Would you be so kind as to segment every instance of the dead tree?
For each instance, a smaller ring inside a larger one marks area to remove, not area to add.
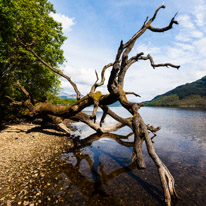
[[[141,52],[129,58],[129,55],[134,46],[137,39],[147,30],[154,32],[164,32],[172,29],[173,24],[179,24],[175,19],[176,15],[172,18],[168,26],[161,28],[156,28],[152,26],[152,24],[156,17],[160,9],[165,8],[162,4],[155,12],[152,18],[147,17],[141,29],[130,39],[125,43],[121,42],[114,61],[103,67],[101,74],[101,78],[100,82],[97,72],[96,73],[97,80],[92,86],[90,92],[84,97],[80,98],[80,93],[75,83],[71,79],[71,78],[54,68],[44,61],[32,48],[32,44],[27,44],[18,38],[20,45],[24,47],[29,51],[43,64],[54,72],[67,79],[76,92],[78,101],[71,105],[60,106],[51,104],[49,101],[40,102],[34,105],[33,101],[30,95],[18,81],[17,86],[24,92],[27,97],[26,102],[17,102],[11,99],[13,104],[24,106],[27,110],[27,115],[34,117],[41,117],[52,122],[69,134],[69,129],[63,123],[64,118],[83,122],[99,133],[108,133],[117,130],[122,127],[127,126],[131,128],[134,134],[134,140],[132,161],[137,163],[136,164],[139,169],[143,169],[146,168],[142,153],[142,143],[145,141],[148,152],[157,167],[162,185],[166,205],[171,205],[171,198],[177,198],[175,190],[175,182],[173,177],[167,168],[156,153],[150,136],[149,135],[149,131],[155,132],[161,128],[154,128],[145,124],[138,111],[142,105],[134,102],[129,102],[127,98],[128,94],[138,95],[133,92],[128,92],[124,91],[124,81],[126,73],[130,66],[136,62],[143,60],[149,60],[154,70],[157,67],[170,67],[178,69],[181,66],[174,65],[170,63],[164,63],[156,64],[150,54],[145,55]],[[122,118],[108,108],[107,106],[115,102],[119,101],[124,108],[130,112],[131,117],[127,118]],[[98,87],[102,86],[105,81],[105,71],[110,67],[112,67],[109,79],[107,84],[108,94],[103,94],[99,91],[96,91]],[[106,115],[109,115],[120,123],[110,126],[103,126]],[[103,114],[100,123],[96,123],[96,114],[99,106],[103,111]],[[80,112],[85,108],[92,105],[94,106],[92,115],[84,114],[86,113]]]

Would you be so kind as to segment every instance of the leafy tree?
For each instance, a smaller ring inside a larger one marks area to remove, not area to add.
[[[52,4],[46,0],[0,0],[0,74],[1,78],[0,87],[0,98],[1,112],[8,103],[7,95],[17,100],[24,99],[25,97],[15,84],[18,79],[27,90],[33,96],[38,100],[39,100],[48,93],[55,93],[59,87],[60,82],[58,75],[50,70],[38,60],[18,42],[21,41],[28,45],[30,44],[35,51],[47,62],[52,66],[58,68],[58,66],[64,62],[63,52],[60,48],[66,38],[63,36],[61,24],[56,22],[49,14],[55,11]]]

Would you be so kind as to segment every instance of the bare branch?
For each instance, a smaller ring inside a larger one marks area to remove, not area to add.
[[[130,65],[135,62],[138,61],[139,58],[143,55],[145,54],[142,52],[140,53],[139,53],[135,56],[131,57],[128,61],[129,66]]]
[[[67,134],[70,134],[70,131],[68,127],[62,122],[58,124],[58,127],[62,130]]]
[[[126,118],[126,119],[121,117],[114,112],[108,107],[105,105],[104,106],[100,105],[100,106],[103,110],[104,111],[113,118],[117,121],[122,123],[128,126],[128,127],[132,128],[132,118]]]
[[[29,109],[29,111],[35,113],[35,108],[32,102],[34,102],[31,97],[29,93],[24,87],[24,86],[21,85],[19,81],[19,79],[16,83],[16,87],[17,85],[26,96],[27,98],[28,99],[24,102],[22,102],[22,106],[23,105]],[[18,104],[20,104],[19,102]]]
[[[175,16],[176,18],[177,12],[174,17],[171,19],[170,23],[167,27],[161,28],[155,28],[150,25],[148,28],[150,30],[154,32],[164,32],[169,30],[172,29],[173,24],[177,24],[179,23],[175,20]]]
[[[139,117],[140,125],[145,135],[144,136],[148,152],[150,156],[154,162],[158,169],[159,174],[162,186],[164,192],[165,200],[166,205],[169,206],[171,205],[171,198],[178,198],[178,197],[175,190],[175,181],[173,177],[167,168],[156,153],[152,143],[152,141],[149,136],[149,134],[147,130],[147,127],[141,117],[140,115]]]
[[[137,97],[142,97],[134,92],[125,92],[126,95],[130,94],[129,95],[131,94],[136,96]]]
[[[19,38],[20,37],[17,37],[20,44],[33,54],[38,60],[48,68],[52,70],[52,71],[68,80],[70,84],[71,84],[75,91],[77,95],[77,99],[80,99],[80,96],[81,94],[78,89],[76,85],[71,79],[71,78],[66,75],[60,71],[56,69],[44,61],[35,51],[31,49],[31,47],[23,43]]]
[[[97,79],[95,83],[96,84],[97,83],[99,79],[97,71],[95,70],[96,77]]]
[[[155,128],[153,125],[148,125],[150,124],[146,125],[147,126],[147,130],[152,131],[150,132],[155,133],[161,129],[161,127],[159,126]]]
[[[115,61],[113,65],[112,71],[111,71],[109,79],[107,86],[109,92],[114,95],[118,93],[117,83],[117,79],[118,73],[120,69],[120,61]]]
[[[114,66],[113,67],[112,72],[110,76],[110,80],[113,80],[108,82],[110,83],[109,84],[113,83],[120,68],[120,73],[119,76],[124,76],[124,74],[129,67],[132,63],[138,60],[139,54],[141,57],[142,53],[138,54],[135,59],[135,57],[130,60],[128,66],[128,56],[134,45],[137,39],[138,38],[144,33],[153,21],[155,19],[156,15],[160,8],[164,8],[164,5],[162,5],[156,10],[154,15],[147,23],[146,20],[142,28],[136,33],[133,36],[127,43],[123,44],[122,40],[120,46],[121,47],[119,47],[115,62]],[[121,68],[119,64],[120,62],[119,57],[120,59],[121,53],[122,55]],[[124,84],[123,83],[122,77],[119,78],[121,79],[117,81],[122,83],[120,84]],[[109,91],[111,92],[109,88],[108,86]],[[124,72],[121,73],[121,70],[122,71]],[[114,72],[114,75],[111,75],[113,74]],[[122,53],[123,51],[123,55]],[[112,76],[112,79],[111,78]]]
[[[132,162],[136,161],[137,167],[140,169],[145,169],[146,167],[143,157],[142,150],[142,144],[144,139],[141,135],[141,129],[139,124],[140,124],[138,110],[138,105],[134,103],[132,107],[133,112],[134,114],[132,120],[132,124],[134,135],[134,143],[133,147]]]
[[[28,92],[24,87],[24,86],[21,85],[19,81],[19,79],[16,83],[16,87],[17,86],[21,89],[28,99],[30,99],[30,96]]]
[[[103,124],[106,117],[108,111],[108,107],[102,107],[103,111],[103,114],[100,121],[100,127],[102,127],[102,123]]]
[[[7,96],[5,97],[12,101],[10,104],[11,105],[15,105],[22,106],[23,104],[23,102],[19,102],[14,100],[14,99],[9,96]]]
[[[143,27],[126,43],[122,46],[125,48],[128,47],[130,45],[145,32],[148,27],[149,29],[150,24],[154,21],[158,12],[161,8],[165,8],[164,4],[163,6],[162,4],[155,12],[152,18],[148,21],[147,22],[148,17],[144,23]],[[128,51],[125,53],[129,53]]]
[[[156,134],[157,130],[158,131],[162,128],[159,126],[155,128],[153,125],[148,125],[150,124],[146,125],[147,126],[147,130],[151,132],[152,132],[153,136],[151,138],[152,141],[157,135]]]
[[[102,86],[104,84],[105,78],[105,73],[106,69],[114,65],[114,63],[110,63],[106,65],[105,65],[103,69],[102,68],[101,77],[101,82],[96,85],[98,86]]]
[[[163,9],[166,8],[164,4],[164,3],[158,8],[157,9],[154,14],[151,20],[154,21],[154,19],[155,19],[158,12],[162,7]]]
[[[94,100],[94,107],[93,112],[91,117],[90,115],[90,119],[94,119],[94,124],[96,121],[96,115],[99,104],[99,100],[98,102],[95,98]]]
[[[82,112],[79,112],[79,113],[71,117],[72,120],[84,122],[86,124],[96,131],[100,133],[106,133],[115,131],[125,126],[127,126],[127,125],[121,122],[110,126],[104,126],[100,127],[100,125],[96,123],[94,123],[94,121],[90,119],[90,116]]]
[[[141,29],[143,28],[148,20],[149,17],[147,16],[145,21]]]
[[[114,65],[112,64],[114,63],[110,63],[106,65],[105,65],[102,70],[101,75],[101,81],[98,83],[97,83],[99,79],[97,71],[95,70],[96,75],[97,79],[93,86],[92,87],[90,92],[94,93],[97,87],[102,86],[104,84],[105,80],[105,73],[106,69]]]
[[[121,39],[120,45],[118,49],[117,56],[116,54],[115,62],[118,62],[122,53],[124,49],[123,39],[122,41]]]
[[[149,28],[151,27],[151,24],[155,19],[158,12],[161,8],[165,8],[164,4],[162,4],[155,12],[152,18],[148,21],[148,18],[146,18],[146,20],[143,25],[141,29],[126,43],[122,46],[121,44],[120,47],[118,51],[118,57],[120,57],[121,54],[119,54],[123,52],[122,57],[121,65],[120,70],[118,77],[118,83],[120,83],[123,88],[123,82],[125,74],[127,70],[134,62],[138,61],[139,57],[144,54],[142,53],[138,54],[137,56],[133,57],[128,61],[128,56],[134,45],[137,39],[138,38]],[[174,23],[173,21],[172,25]],[[124,52],[123,51],[124,49]]]
[[[153,59],[151,55],[149,54],[146,56],[142,56],[138,58],[141,60],[150,60],[151,65],[155,70],[155,67],[172,67],[178,69],[181,67],[178,65],[174,65],[170,63],[167,63],[155,64]]]
[[[137,62],[140,57],[145,53],[142,52],[140,53],[139,53],[135,56],[131,57],[126,63],[126,65],[124,65],[124,69],[123,67],[119,73],[118,78],[118,83],[123,86],[123,83],[125,75],[128,69],[133,63]]]

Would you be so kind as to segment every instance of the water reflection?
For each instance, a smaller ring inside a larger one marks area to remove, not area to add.
[[[147,167],[143,172],[136,169],[136,165],[131,163],[132,147],[133,136],[126,135],[132,131],[128,128],[124,128],[113,134],[100,135],[94,134],[87,137],[93,131],[82,126],[81,137],[74,140],[74,147],[69,150],[62,158],[68,165],[62,170],[63,174],[67,176],[70,181],[68,194],[72,195],[72,198],[65,198],[70,205],[164,205],[162,190],[156,168],[151,160],[148,156],[144,145],[143,149],[143,153]],[[142,108],[140,112],[146,123],[152,124],[163,127],[153,141],[157,152],[169,169],[176,180],[177,187],[177,191],[181,198],[175,205],[205,205],[206,197],[205,185],[206,181],[206,111],[200,111],[170,108]],[[121,116],[128,117],[128,114],[119,108],[112,108]],[[113,120],[107,116],[106,123],[111,124]]]
[[[93,134],[84,139],[77,138],[73,139],[74,145],[67,153],[62,156],[63,161],[67,162],[67,167],[62,171],[70,181],[69,185],[75,185],[78,193],[78,200],[72,195],[73,198],[66,199],[64,198],[65,203],[78,204],[83,201],[85,205],[130,205],[125,202],[127,198],[136,205],[138,205],[139,198],[131,198],[131,193],[132,191],[136,193],[141,187],[158,202],[158,205],[164,204],[163,198],[161,200],[162,193],[160,188],[150,184],[141,177],[135,174],[132,170],[136,170],[136,164],[130,162],[130,157],[133,145],[132,138],[133,140],[132,134],[125,136],[113,134],[105,134],[101,135],[97,134]],[[132,182],[140,188],[137,191],[137,187],[132,188],[130,184]],[[119,184],[118,177],[121,178],[121,187],[115,184]],[[115,150],[115,153],[112,152],[110,146]],[[73,194],[75,191],[69,191]]]
[[[143,155],[147,167],[146,170],[137,170],[135,164],[131,163],[133,135],[129,134],[132,130],[126,127],[121,129],[114,134],[103,134],[105,135],[92,134],[92,130],[78,123],[77,127],[81,129],[80,136],[73,139],[73,147],[63,154],[60,160],[48,164],[48,168],[45,168],[48,174],[39,178],[35,178],[35,185],[31,185],[31,193],[36,196],[35,188],[42,191],[42,205],[124,205],[128,206],[139,205],[164,205],[163,195],[156,167],[148,155],[144,144],[143,147]],[[200,205],[204,206],[206,201],[206,192],[205,188],[206,182],[206,111],[197,111],[169,108],[142,108],[140,111],[145,122],[162,128],[157,134],[154,140],[154,145],[157,153],[171,172],[176,181],[177,194],[181,197],[175,205],[177,206]],[[111,108],[121,116],[128,117],[129,114],[119,108]],[[111,124],[115,122],[108,116],[105,124]]]

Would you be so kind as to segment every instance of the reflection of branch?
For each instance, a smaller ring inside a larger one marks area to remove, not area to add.
[[[112,204],[116,205],[118,199],[115,195],[107,193],[104,188],[104,184],[108,184],[109,181],[122,174],[127,173],[132,171],[136,168],[136,164],[132,163],[126,166],[116,169],[108,174],[104,170],[104,165],[99,161],[100,153],[95,153],[94,159],[96,159],[98,165],[94,166],[96,165],[88,154],[83,154],[80,149],[89,144],[89,146],[93,142],[101,138],[108,138],[113,139],[122,145],[129,147],[133,147],[133,142],[129,145],[124,145],[122,139],[127,139],[130,134],[126,136],[121,136],[114,134],[105,134],[101,135],[97,134],[94,134],[82,140],[78,140],[78,143],[82,145],[82,147],[77,148],[72,151],[70,149],[69,153],[73,151],[73,153],[76,158],[77,162],[75,165],[71,164],[71,163],[64,168],[63,172],[67,175],[70,180],[70,184],[75,185],[81,193],[85,195],[89,198],[89,202],[94,201],[98,198],[98,200],[101,196],[101,202],[106,200],[106,204],[112,205]],[[140,184],[159,201],[159,197],[156,195],[156,192],[160,193],[160,191],[155,187],[153,187],[140,178],[135,176],[139,183]],[[90,168],[93,177],[93,181],[88,180],[85,175],[81,174],[80,165],[82,160],[85,160],[88,164]],[[83,146],[82,142],[87,143]],[[133,174],[129,173],[134,177]],[[157,191],[154,193],[153,190]]]
[[[118,197],[116,197],[116,195],[108,193],[103,189],[103,185],[98,173],[93,171],[95,169],[90,167],[90,168],[94,177],[94,183],[93,181],[89,181],[85,176],[81,174],[80,169],[79,167],[74,166],[71,164],[63,169],[64,175],[65,173],[68,177],[70,181],[70,184],[75,185],[78,189],[79,193],[80,192],[88,198],[88,200],[86,203],[86,205],[97,205],[93,203],[98,201],[101,195],[101,203],[105,203],[105,205],[122,205],[118,203],[120,202],[120,201]],[[83,157],[78,157],[82,160],[86,159],[82,156]],[[92,159],[88,160],[88,158],[89,158],[87,155],[87,160],[90,161]]]
[[[103,138],[108,138],[113,140],[117,142],[121,145],[128,147],[133,147],[133,142],[126,142],[121,140],[125,139],[129,139],[127,138],[133,134],[134,133],[131,133],[126,136],[120,135],[109,133],[103,134],[95,133],[83,139],[79,139],[77,138],[73,139],[73,141],[74,147],[69,149],[68,152],[75,152],[77,150],[82,149],[86,147],[91,145],[93,142]]]
[[[117,205],[118,202],[119,204],[119,198],[112,194],[107,193],[104,189],[104,184],[108,182],[111,179],[115,177],[114,172],[113,174],[108,176],[103,172],[103,168],[102,164],[98,160],[98,166],[96,167],[95,167],[93,162],[89,155],[87,154],[83,154],[79,151],[85,147],[92,144],[95,141],[101,138],[110,138],[115,140],[126,139],[127,139],[130,134],[128,136],[124,136],[112,134],[106,134],[100,135],[96,133],[96,134],[91,135],[85,139],[74,139],[74,148],[73,148],[68,151],[69,153],[73,152],[73,153],[76,158],[77,162],[74,167],[74,165],[73,164],[69,164],[69,168],[68,165],[63,171],[69,178],[72,185],[76,185],[81,193],[85,195],[89,198],[89,201],[95,201],[96,197],[97,198],[99,199],[99,195],[103,198],[105,198],[105,204],[114,205],[112,204]],[[88,164],[90,168],[93,177],[94,183],[88,180],[85,176],[81,174],[80,169],[80,165],[82,160],[85,160]],[[116,176],[121,174],[125,172],[124,170],[117,172]],[[98,168],[99,166],[100,172],[101,173],[98,173]],[[103,201],[101,198],[101,203]],[[91,197],[93,198],[91,200],[90,197]],[[124,144],[123,140],[122,143]]]

